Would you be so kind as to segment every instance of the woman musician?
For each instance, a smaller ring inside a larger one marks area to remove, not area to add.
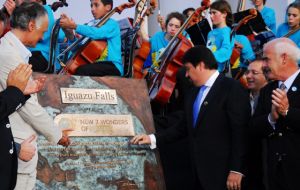
[[[283,37],[285,36],[289,38],[296,43],[299,48],[300,48],[300,6],[300,2],[293,2],[287,7],[286,16],[287,21],[284,23],[283,23],[278,27],[276,36],[279,37]],[[290,32],[290,36],[289,34]]]
[[[157,62],[159,57],[161,53],[168,44],[169,42],[172,38],[177,32],[184,22],[184,17],[181,13],[177,12],[171,12],[167,17],[165,27],[166,25],[166,32],[162,31],[160,31],[153,35],[150,40],[151,46],[150,54],[149,55],[146,60],[144,64],[144,68],[148,68],[152,66],[152,65],[157,66]],[[143,37],[144,40],[147,37]]]
[[[113,0],[91,0],[91,10],[94,20],[90,21],[87,25],[76,24],[73,20],[66,16],[67,15],[62,14],[60,22],[61,27],[67,29],[73,29],[77,33],[85,37],[89,37],[93,40],[103,40],[107,41],[107,46],[101,56],[96,62],[95,64],[87,64],[79,66],[75,72],[76,75],[99,76],[105,76],[109,75],[114,76],[123,76],[123,68],[121,56],[121,35],[119,25],[116,21],[110,18],[105,24],[98,28],[99,27],[92,26],[96,23],[103,17],[112,10],[113,6]]]

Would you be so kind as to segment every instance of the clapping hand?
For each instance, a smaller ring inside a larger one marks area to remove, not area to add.
[[[286,116],[288,108],[289,108],[289,102],[288,100],[286,91],[279,89],[275,89],[277,90],[273,90],[272,97],[272,105],[275,106],[275,109],[277,113],[283,116]]]
[[[39,92],[44,86],[46,80],[46,76],[41,76],[39,77],[34,80],[29,80],[25,89],[24,92],[25,95],[33,94]]]
[[[19,64],[15,69],[9,72],[7,80],[7,86],[14,86],[21,90],[23,93],[27,84],[29,79],[32,73],[31,65],[27,64]]]

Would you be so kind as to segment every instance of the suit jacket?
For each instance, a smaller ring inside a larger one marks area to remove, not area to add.
[[[14,138],[15,142],[21,143],[24,140],[28,138],[33,134],[41,134],[47,138],[50,142],[54,143],[58,142],[62,135],[61,130],[54,124],[53,120],[47,113],[44,108],[42,108],[38,102],[37,98],[37,94],[33,94],[20,109],[9,116],[9,120],[12,127],[12,131]],[[26,61],[22,59],[21,53],[14,42],[9,35],[9,32],[1,39],[0,50],[0,90],[6,89],[6,81],[9,71],[16,68],[20,63],[26,63]],[[18,173],[35,173],[37,164],[38,156],[37,151],[35,155],[29,162],[23,162],[22,160],[18,160]],[[32,143],[36,146],[36,140]]]
[[[255,130],[256,134],[262,137],[267,137],[268,145],[268,172],[270,180],[268,181],[272,182],[272,178],[278,164],[279,159],[282,159],[281,163],[286,176],[286,182],[290,187],[286,189],[299,189],[300,185],[299,177],[300,175],[300,110],[300,75],[299,73],[292,85],[289,89],[287,93],[288,98],[289,102],[289,109],[288,113],[286,117],[281,116],[277,121],[275,127],[275,131],[268,121],[268,115],[271,111],[271,100],[272,90],[278,88],[278,81],[274,81],[270,83],[261,90],[257,108],[251,123],[252,123],[251,129],[252,128]]]
[[[190,93],[186,94],[184,109],[181,113],[181,117],[180,122],[173,127],[171,127],[165,131],[156,134],[157,145],[174,141],[185,136],[189,138],[189,149],[195,174],[204,189],[222,190],[226,188],[226,181],[230,171],[235,171],[243,173],[243,165],[245,153],[245,133],[250,116],[250,106],[246,90],[242,88],[240,84],[220,74],[216,80],[202,103],[197,122],[196,127],[193,127],[193,104],[200,88],[192,87]],[[179,114],[177,113],[177,119]]]
[[[0,159],[0,169],[1,189],[10,190],[14,189],[16,183],[17,171],[17,154],[15,149],[14,142],[11,130],[11,125],[10,127],[8,116],[12,113],[24,103],[25,99],[24,95],[17,87],[10,86],[5,90],[0,93],[0,150],[1,154]]]

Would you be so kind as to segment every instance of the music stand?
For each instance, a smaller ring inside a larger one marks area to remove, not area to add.
[[[208,33],[211,31],[211,28],[207,19],[204,19],[202,20],[196,24],[186,29],[186,31],[189,35],[194,45],[202,45],[206,46],[207,38]]]
[[[265,31],[268,31],[268,28],[263,19],[259,11],[257,11],[257,16],[254,18],[248,21],[247,24],[242,25],[236,32],[238,34],[242,34],[247,36],[253,34],[253,32],[257,33],[258,34]],[[233,14],[234,19],[234,23],[238,23],[240,20],[249,15],[250,15],[250,9],[243,11]]]

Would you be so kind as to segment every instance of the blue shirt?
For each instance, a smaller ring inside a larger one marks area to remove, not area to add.
[[[268,27],[269,28],[270,28],[275,35],[276,31],[276,22],[275,11],[272,9],[265,6],[264,6],[262,10],[260,12],[264,21],[265,21],[265,23]]]
[[[253,51],[251,44],[249,40],[246,36],[242,35],[235,35],[235,41],[243,45],[243,47],[241,51],[240,58],[234,63],[232,68],[236,68],[240,67],[247,68],[249,63],[250,62],[254,60],[255,60],[256,57]]]
[[[29,48],[30,51],[40,51],[44,58],[49,62],[49,61],[50,41],[52,29],[54,27],[55,21],[54,15],[52,10],[50,6],[48,5],[44,5],[45,10],[47,11],[48,19],[48,29],[44,34],[42,40],[40,40],[34,48]],[[58,42],[63,42],[65,36],[62,30],[60,30],[59,33],[58,38]],[[59,50],[57,47],[56,51],[56,55],[58,55]],[[56,67],[56,68],[61,66],[57,64]]]
[[[221,72],[224,70],[225,63],[230,59],[234,45],[234,40],[231,40],[230,38],[230,34],[231,30],[227,25],[226,27],[220,28],[216,28],[211,31],[208,33],[207,42],[207,48],[209,48],[213,53],[218,63],[218,71]]]
[[[152,66],[153,64],[156,65],[159,57],[162,52],[163,52],[167,45],[168,45],[169,41],[165,39],[165,36],[166,32],[164,32],[160,31],[153,35],[150,40],[151,48],[150,53],[146,60],[144,64],[144,68],[147,68]]]
[[[98,28],[99,27],[84,25],[77,25],[76,32],[81,35],[87,37],[91,38],[93,40],[106,40],[107,42],[107,47],[105,51],[103,52],[99,61],[109,61],[113,62],[113,63],[120,72],[122,77],[124,70],[121,55],[121,34],[119,24],[115,20],[111,19],[109,19],[105,24]]]
[[[282,37],[288,33],[290,29],[288,24],[286,23],[281,24],[279,27],[278,26],[276,37]],[[300,47],[300,30],[298,30],[298,31],[288,37],[290,39],[298,46],[299,49]]]

